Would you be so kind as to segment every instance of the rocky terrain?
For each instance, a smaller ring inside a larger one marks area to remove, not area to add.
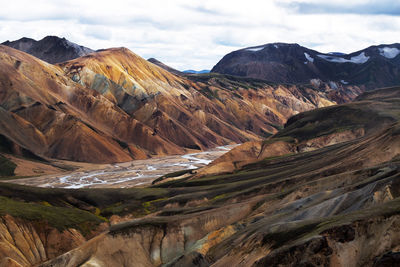
[[[147,188],[103,189],[79,189],[75,190],[39,188],[4,183],[0,184],[0,213],[8,230],[2,232],[2,263],[17,266],[36,264],[43,266],[119,266],[123,265],[156,266],[305,266],[382,266],[396,262],[400,247],[399,223],[400,213],[399,161],[400,147],[399,112],[400,88],[394,87],[364,93],[352,103],[323,108],[298,114],[290,119],[283,129],[263,142],[254,150],[252,145],[244,144],[228,153],[230,160],[240,162],[245,151],[254,156],[251,162],[237,165],[235,169],[201,175],[200,173],[167,179]],[[51,228],[55,236],[67,236],[71,243],[52,244],[52,253],[46,245],[45,230]],[[19,227],[9,227],[16,223]]]
[[[242,50],[241,64],[252,54],[278,63],[274,72],[260,62],[258,72],[279,75],[267,82],[266,77],[241,77],[218,73],[196,74],[177,73],[158,60],[145,60],[126,48],[104,49],[56,64],[47,63],[31,54],[0,44],[0,180],[0,266],[330,266],[397,266],[400,254],[400,86],[371,90],[376,85],[396,83],[397,45],[372,47],[350,55],[322,54],[294,45],[274,44]],[[17,48],[22,50],[35,43],[25,39]],[[67,41],[50,37],[47,44]],[[209,149],[221,155],[217,159]],[[294,68],[286,72],[288,64]]]
[[[31,168],[30,172],[22,175],[37,175],[62,171],[51,163],[52,159],[97,163],[112,163],[175,154],[184,154],[191,150],[205,150],[218,146],[245,142],[251,140],[258,140],[277,132],[290,116],[307,110],[350,101],[363,91],[358,87],[337,84],[335,88],[322,82],[307,86],[273,84],[260,80],[213,74],[177,76],[143,59],[124,47],[102,50],[56,65],[51,65],[25,53],[6,46],[0,46],[0,83],[2,90],[0,96],[0,131],[2,159],[7,173],[1,176],[10,176],[21,173],[13,171]],[[25,162],[32,159],[39,160],[40,164]]]
[[[296,44],[278,43],[274,43],[259,46],[246,48],[232,52],[223,57],[213,68],[212,72],[246,77],[250,77],[262,79],[278,83],[309,83],[314,79],[318,79],[328,83],[331,82],[360,86],[364,89],[369,90],[381,87],[398,85],[400,81],[400,44],[396,44],[372,46],[362,50],[348,54],[336,53],[322,53]]]
[[[79,45],[69,41],[64,38],[60,38],[56,36],[48,36],[38,41],[33,39],[24,37],[18,40],[12,41],[6,41],[1,44],[23,51],[32,55],[40,59],[52,64],[62,62],[86,55],[94,52],[92,49]]]

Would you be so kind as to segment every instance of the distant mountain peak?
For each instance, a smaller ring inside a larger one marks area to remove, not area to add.
[[[367,89],[371,89],[388,86],[393,86],[399,84],[400,78],[400,44],[371,46],[362,50],[347,54],[337,52],[323,53],[307,48],[295,43],[291,44],[287,43],[271,43],[258,46],[254,46],[237,50],[225,55],[213,68],[211,72],[251,78],[256,78],[278,83],[308,83],[313,79],[317,78],[325,82],[333,81],[338,82],[344,81],[348,84],[363,86]]]
[[[38,41],[30,38],[24,37],[18,40],[12,41],[7,41],[1,44],[23,51],[32,55],[49,63],[53,64],[77,58],[88,54],[94,52],[94,50],[77,44],[70,41],[63,37],[53,36],[47,36],[42,39]]]
[[[182,72],[167,65],[160,61],[155,58],[150,58],[146,60],[158,66],[159,67],[164,68],[162,69],[166,70],[171,73],[178,75],[183,75],[183,73]]]

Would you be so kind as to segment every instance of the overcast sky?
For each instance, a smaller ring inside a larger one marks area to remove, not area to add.
[[[375,44],[400,42],[400,1],[390,0],[274,0],[111,0],[104,1],[79,0],[13,0],[3,4],[0,10],[0,42],[18,39],[22,37],[30,37],[38,40],[48,35],[55,35],[66,38],[76,43],[95,49],[124,46],[145,58],[154,57],[179,70],[190,69],[210,69],[227,53],[245,47],[275,42],[296,43],[323,52],[352,52]]]

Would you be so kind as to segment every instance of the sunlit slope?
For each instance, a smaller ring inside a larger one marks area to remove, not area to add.
[[[0,45],[0,80],[2,91],[0,100],[3,125],[0,130],[2,135],[13,141],[38,154],[50,157],[79,161],[96,162],[114,162],[130,160],[137,157],[142,158],[152,154],[183,153],[182,149],[158,136],[153,136],[153,130],[134,119],[106,98],[94,91],[75,83],[65,76],[60,68],[46,63],[22,52]]]
[[[203,149],[232,142],[239,143],[273,133],[293,114],[318,107],[335,104],[337,100],[348,101],[361,92],[357,89],[346,91],[341,99],[332,95],[333,90],[322,90],[318,88],[308,87],[300,88],[288,85],[272,85],[264,81],[237,78],[220,75],[210,75],[187,77],[177,76],[147,61],[125,48],[114,48],[103,50],[59,65],[71,79],[99,92],[126,112],[153,129],[155,133],[182,147]]]

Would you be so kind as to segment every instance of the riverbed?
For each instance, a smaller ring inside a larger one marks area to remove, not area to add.
[[[176,155],[142,160],[138,160],[127,162],[114,164],[100,165],[99,169],[89,170],[83,170],[70,172],[57,175],[50,175],[39,177],[12,180],[6,181],[14,183],[40,187],[61,188],[77,189],[80,188],[121,188],[137,186],[145,186],[151,184],[155,179],[168,173],[189,169],[196,169],[207,165],[215,159],[232,149],[235,145],[230,145],[226,146],[221,146],[207,151],[182,155]]]

